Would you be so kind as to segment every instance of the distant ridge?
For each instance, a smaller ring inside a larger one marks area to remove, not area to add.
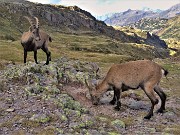
[[[178,4],[177,4],[166,10],[162,11],[159,10],[157,11],[152,10],[148,8],[146,8],[143,10],[133,10],[129,9],[126,11],[118,13],[113,14],[112,16],[107,18],[105,21],[106,24],[114,26],[126,26],[130,24],[135,23],[144,18],[155,18],[159,17],[160,18],[164,18],[168,19],[176,16],[179,14],[180,14],[180,3]]]

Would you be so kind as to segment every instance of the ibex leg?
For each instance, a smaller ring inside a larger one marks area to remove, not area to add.
[[[121,94],[121,89],[117,88],[115,88],[115,96],[117,104],[117,106],[115,106],[115,110],[119,111],[121,106],[120,96]]]
[[[34,51],[34,59],[36,64],[38,64],[37,59],[37,51],[38,50]]]
[[[113,87],[114,94],[113,98],[110,102],[111,105],[115,105],[117,97],[116,96],[117,93],[116,92],[115,87]]]
[[[51,62],[51,53],[48,49],[48,48],[43,47],[42,50],[46,53],[47,59],[45,64],[48,65],[49,63],[50,60]]]
[[[154,89],[152,87],[154,86],[150,83],[146,84],[145,85],[143,91],[144,89],[144,91],[151,101],[152,105],[149,112],[144,118],[146,119],[150,119],[153,115],[154,106],[157,104],[158,104],[158,100],[155,95]]]
[[[158,110],[157,112],[159,113],[163,113],[163,112],[165,109],[166,95],[163,91],[159,86],[156,86],[154,89],[155,91],[159,96],[161,100],[161,106]]]
[[[24,50],[24,63],[26,63],[27,53],[28,52]]]

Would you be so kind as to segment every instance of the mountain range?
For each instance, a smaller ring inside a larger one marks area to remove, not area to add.
[[[164,18],[168,19],[174,17],[179,14],[180,14],[180,3],[178,4],[177,4],[166,10],[162,11],[157,11],[159,12],[151,10],[150,9],[146,10],[147,8],[144,10],[133,10],[129,9],[126,11],[118,13],[116,13],[104,20],[105,23],[109,25],[116,26],[126,26],[130,24],[135,23],[144,18]]]
[[[119,13],[115,12],[117,13],[113,12],[115,13],[109,13],[102,15],[95,15],[94,17],[98,20],[104,21],[112,16]],[[158,13],[163,11],[159,9],[155,9],[155,10],[147,7],[143,7],[142,10],[143,11],[151,11],[156,13],[157,12]]]

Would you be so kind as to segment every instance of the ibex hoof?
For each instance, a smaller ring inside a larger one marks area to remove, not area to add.
[[[163,109],[159,109],[158,108],[157,113],[163,113],[165,111]]]
[[[113,108],[117,111],[120,111],[120,107],[117,106]]]
[[[148,115],[143,118],[145,119],[149,119],[154,115]]]
[[[115,101],[113,100],[112,99],[109,103],[112,105],[115,105]]]

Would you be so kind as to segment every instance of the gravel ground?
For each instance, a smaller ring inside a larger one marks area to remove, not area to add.
[[[54,134],[86,134],[99,135],[138,134],[176,134],[180,134],[180,109],[180,98],[177,96],[172,97],[168,96],[166,107],[166,112],[162,115],[155,113],[153,117],[149,120],[144,120],[143,118],[147,113],[151,104],[146,95],[141,90],[135,91],[124,92],[122,96],[122,106],[120,111],[115,111],[113,106],[108,103],[112,98],[113,92],[109,91],[103,95],[99,105],[97,106],[92,105],[87,89],[84,85],[84,78],[98,78],[96,65],[91,63],[76,61],[65,58],[61,58],[47,66],[43,66],[43,64],[35,64],[30,62],[25,65],[8,65],[7,69],[0,72],[0,134],[4,135],[9,134],[25,135],[40,134],[45,134],[49,135]],[[171,91],[168,87],[163,90],[167,93]],[[160,103],[154,108],[155,112],[160,106]]]

